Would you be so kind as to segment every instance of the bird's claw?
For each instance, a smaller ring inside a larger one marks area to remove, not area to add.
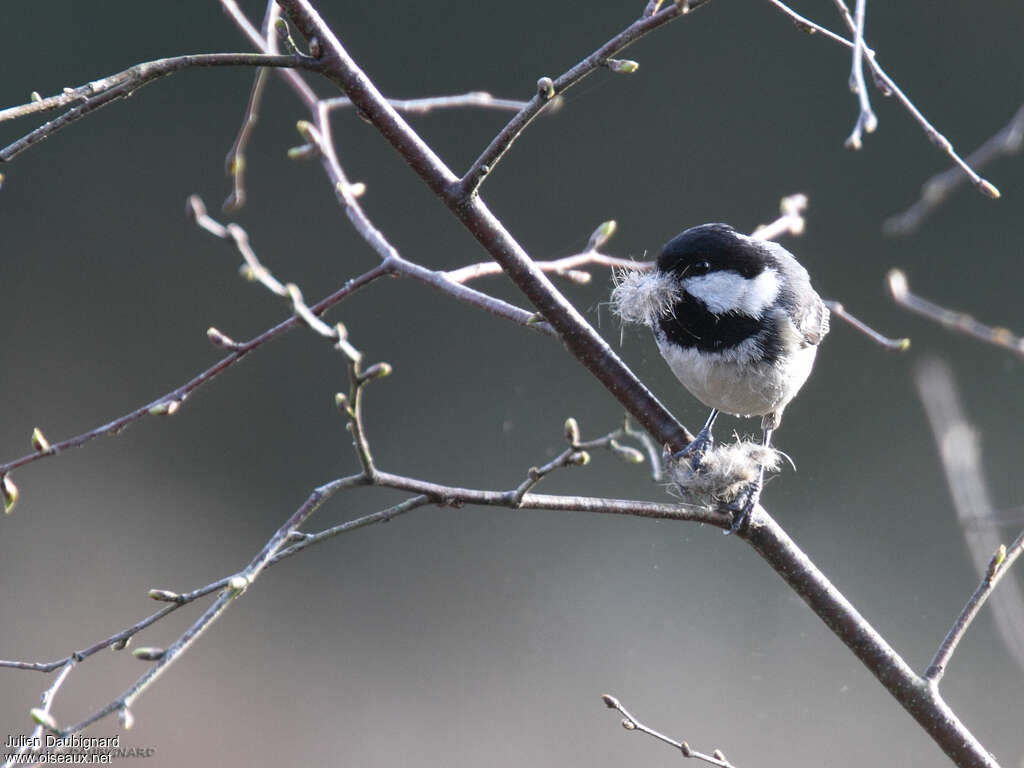
[[[733,501],[726,505],[726,509],[734,514],[730,528],[722,532],[727,535],[739,532],[747,524],[751,513],[759,501],[763,486],[763,476],[756,481],[749,484]]]
[[[689,445],[671,456],[672,460],[676,462],[687,460],[690,466],[693,471],[699,471],[703,463],[703,457],[714,447],[714,439],[709,430],[705,428],[700,431]]]

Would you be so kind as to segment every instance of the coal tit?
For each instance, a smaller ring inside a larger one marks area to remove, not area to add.
[[[784,410],[809,377],[819,344],[829,331],[829,311],[811,285],[807,272],[787,250],[780,245],[740,234],[726,224],[710,223],[688,229],[665,244],[653,273],[626,279],[618,285],[613,301],[622,318],[650,325],[662,355],[682,385],[712,411],[693,443],[673,458],[690,460],[696,469],[712,443],[711,428],[720,411],[737,416],[762,416],[763,444],[767,446]],[[733,531],[739,528],[757,501],[764,472],[749,491],[734,520]]]

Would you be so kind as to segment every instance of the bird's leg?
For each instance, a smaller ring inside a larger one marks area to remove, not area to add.
[[[690,443],[687,447],[671,456],[674,461],[688,458],[692,469],[696,471],[700,468],[704,456],[713,445],[714,441],[711,430],[719,412],[718,408],[713,408],[705,424],[695,437],[694,441]]]
[[[745,489],[743,493],[739,496],[735,505],[731,505],[734,512],[733,520],[729,529],[723,532],[727,535],[737,532],[745,525],[753,508],[757,505],[764,485],[764,465],[759,465],[757,479]],[[768,427],[763,430],[762,446],[769,447],[773,428]]]

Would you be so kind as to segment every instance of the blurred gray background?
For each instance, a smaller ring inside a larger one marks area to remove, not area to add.
[[[852,656],[742,541],[699,526],[577,514],[433,508],[335,540],[273,569],[135,706],[136,726],[122,741],[157,749],[149,764],[518,765],[674,765],[669,748],[623,731],[598,696],[612,692],[649,724],[708,751],[719,746],[738,765],[945,765],[945,757]],[[912,352],[894,356],[838,324],[777,439],[798,465],[769,484],[764,503],[819,566],[913,665],[922,669],[976,582],[911,376],[916,358],[938,354],[951,361],[981,440],[995,503],[1006,508],[1024,503],[1020,473],[1021,361],[941,330],[894,308],[883,287],[888,268],[902,266],[919,293],[1021,331],[1023,162],[1009,157],[987,172],[1004,194],[997,203],[962,188],[916,237],[884,239],[880,222],[916,199],[920,183],[947,163],[898,105],[873,94],[881,125],[859,154],[842,148],[856,115],[844,49],[799,32],[766,2],[718,0],[628,49],[641,68],[631,77],[598,72],[571,91],[559,113],[536,121],[486,184],[484,198],[535,258],[578,252],[597,223],[615,217],[621,226],[607,251],[641,259],[688,225],[723,219],[746,231],[774,218],[780,196],[802,190],[812,200],[806,235],[784,241],[810,270],[819,289],[889,334],[913,337]],[[203,335],[208,325],[245,340],[288,314],[282,303],[237,276],[238,255],[185,219],[185,197],[199,192],[215,216],[230,187],[222,168],[249,93],[250,71],[189,71],[149,86],[44,143],[3,168],[0,451],[5,461],[27,452],[33,426],[55,441],[89,429],[169,391],[220,357]],[[314,486],[356,468],[332,394],[345,386],[342,358],[310,333],[294,333],[254,354],[165,420],[148,419],[120,435],[14,473],[23,498],[0,534],[0,658],[53,659],[90,644],[154,611],[148,588],[192,589],[241,568]],[[614,400],[556,344],[416,285],[389,280],[333,311],[370,360],[389,360],[396,372],[368,393],[367,426],[382,468],[447,483],[507,489],[562,447],[561,423],[573,414],[589,438],[611,430],[621,417]],[[385,94],[404,98],[478,90],[527,99],[538,76],[560,74],[638,16],[644,3],[455,2],[411,4],[323,0],[318,7]],[[1021,102],[1020,3],[951,4],[916,1],[869,6],[868,37],[888,71],[960,150],[970,150],[1006,122]],[[11,106],[163,55],[248,49],[216,3],[61,2],[5,3],[0,103]],[[319,166],[286,160],[302,110],[283,84],[272,78],[249,158],[249,205],[237,215],[265,264],[316,300],[377,261],[336,205]],[[351,178],[367,182],[366,209],[405,256],[437,269],[467,264],[486,256],[371,128],[350,112],[335,118],[336,143]],[[1021,764],[1021,673],[984,613],[966,638],[943,685],[950,703],[1005,767]],[[564,289],[652,388],[693,429],[707,414],[672,379],[646,334],[621,330],[605,306],[611,280],[599,270],[591,286]],[[103,652],[73,673],[54,710],[67,723],[112,699],[146,668],[128,655]],[[464,169],[506,120],[500,112],[448,111],[411,119],[454,170]],[[544,491],[665,499],[645,472],[599,454],[589,467],[551,477]],[[0,669],[3,735],[30,731],[28,712],[51,677]],[[392,504],[397,494],[365,491],[330,502],[309,526],[316,529]],[[165,645],[200,614],[195,605],[143,633],[133,645]],[[798,3],[797,8],[835,29],[841,26],[828,1]],[[6,143],[37,124],[27,120],[0,125]],[[497,277],[479,286],[524,303]],[[725,419],[720,434],[757,425]],[[117,724],[106,720],[92,734],[114,734]]]

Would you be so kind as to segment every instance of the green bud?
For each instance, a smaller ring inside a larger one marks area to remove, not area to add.
[[[125,649],[130,643],[130,637],[126,637],[119,640],[113,643],[109,646],[112,651],[119,651]]]
[[[590,463],[591,458],[589,453],[586,451],[577,451],[570,456],[567,463],[577,466],[585,466]]]
[[[287,158],[293,160],[305,160],[310,159],[316,156],[317,150],[315,146],[311,144],[305,144],[300,146],[292,147],[287,150]]]
[[[34,103],[41,102],[42,98],[40,94],[36,91],[32,91],[30,95],[30,101]]]
[[[32,708],[30,711],[30,715],[33,721],[47,729],[55,731],[57,728],[57,724],[55,718],[47,711],[41,708]]]
[[[150,408],[148,412],[151,415],[157,416],[172,415],[177,412],[181,405],[181,401],[177,400],[171,400],[158,403]]]
[[[541,77],[537,82],[537,89],[542,98],[549,100],[555,96],[555,91],[553,82],[550,77]]]
[[[580,431],[578,423],[575,418],[570,417],[565,421],[564,428],[564,434],[567,441],[572,446],[578,445],[580,438]]]
[[[608,220],[599,225],[591,235],[587,245],[587,251],[595,251],[605,244],[613,235],[617,228],[617,222],[614,220]]]
[[[386,362],[380,362],[369,367],[362,375],[361,379],[365,381],[390,376],[393,370],[391,365]]]
[[[315,128],[312,123],[306,120],[299,120],[296,124],[296,128],[305,141],[311,144],[316,144],[315,133]]]
[[[4,505],[4,511],[7,515],[11,514],[19,498],[19,490],[8,474],[4,474],[0,480],[0,493],[2,493]]]
[[[51,445],[38,427],[33,430],[31,438],[32,447],[39,453],[45,453],[51,450]]]
[[[606,63],[611,71],[624,74],[631,74],[637,71],[639,67],[638,62],[631,60],[608,59]]]
[[[643,453],[636,449],[631,447],[622,445],[612,440],[610,444],[610,448],[617,457],[626,463],[631,464],[641,464],[645,461]]]

